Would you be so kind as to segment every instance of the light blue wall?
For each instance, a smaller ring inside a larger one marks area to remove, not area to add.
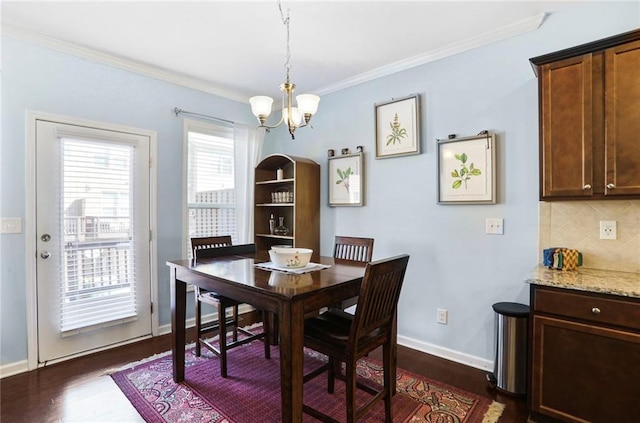
[[[171,113],[174,107],[247,123],[254,120],[247,105],[105,65],[78,58],[5,36],[2,40],[2,130],[0,216],[25,218],[26,190],[25,111],[31,110],[157,131],[158,230],[157,237],[158,252],[159,314],[160,325],[170,324],[169,291],[169,273],[165,262],[182,256],[181,242],[182,232],[182,185],[183,119]],[[1,365],[27,359],[26,297],[25,274],[26,253],[24,231],[22,234],[2,235],[0,242],[2,264],[0,285],[1,325],[0,341]]]
[[[313,120],[314,129],[299,129],[294,142],[281,130],[268,135],[267,149],[309,157],[322,165],[322,205],[327,204],[327,149],[365,147],[365,207],[321,208],[321,249],[324,254],[331,254],[334,234],[375,237],[374,259],[407,252],[411,257],[399,308],[399,335],[488,360],[494,360],[494,315],[491,305],[496,302],[511,301],[528,304],[528,286],[523,282],[537,262],[538,226],[538,125],[537,80],[527,59],[624,32],[640,27],[638,2],[580,4],[548,16],[538,30],[321,97],[319,113]],[[498,205],[437,205],[436,140],[453,133],[462,136],[474,135],[485,129],[497,133]],[[418,92],[422,97],[422,155],[375,160],[373,104]],[[505,235],[485,235],[485,218],[504,217]],[[449,309],[449,324],[445,326],[435,322],[437,308]]]
[[[330,255],[334,234],[373,236],[376,240],[374,259],[405,252],[412,254],[399,311],[399,336],[488,360],[493,360],[493,303],[499,301],[528,302],[528,291],[523,281],[537,260],[538,170],[537,83],[527,59],[640,27],[640,13],[637,2],[581,4],[548,17],[540,30],[324,96],[313,129],[301,129],[293,142],[279,129],[268,134],[263,153],[281,152],[312,158],[322,165],[321,204],[326,204],[326,150],[364,145],[366,154],[365,207],[321,208],[322,253]],[[25,218],[26,179],[25,110],[33,110],[155,130],[158,134],[158,259],[160,325],[170,324],[168,274],[164,261],[181,256],[182,121],[171,113],[173,106],[244,122],[255,122],[246,105],[67,55],[4,36],[2,40],[2,139],[0,159],[0,216]],[[453,132],[461,136],[474,135],[484,128],[498,133],[498,204],[493,206],[437,206],[435,140]],[[25,263],[25,240],[23,234],[1,236],[0,327],[0,366],[27,359]],[[423,154],[375,161],[373,104],[417,92],[422,96]],[[484,221],[488,216],[505,218],[505,236],[485,236]],[[435,324],[436,308],[447,308],[451,314],[448,326]]]

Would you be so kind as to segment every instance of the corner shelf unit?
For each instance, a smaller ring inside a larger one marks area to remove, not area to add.
[[[255,168],[254,215],[254,233],[255,243],[258,250],[268,250],[274,245],[289,245],[295,247],[314,249],[314,259],[319,256],[320,248],[320,235],[319,231],[320,217],[320,165],[309,159],[280,154],[272,154],[263,159]],[[285,236],[270,234],[269,219],[272,214],[278,227],[279,216],[284,218],[284,226],[290,230]],[[272,193],[287,191],[294,194],[291,202],[272,202]],[[282,179],[277,179],[277,169],[282,169],[283,173]]]

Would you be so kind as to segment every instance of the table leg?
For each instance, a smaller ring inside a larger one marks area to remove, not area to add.
[[[221,376],[226,379],[227,376],[227,348],[226,344],[227,340],[226,313],[225,307],[223,305],[222,301],[218,301],[217,311],[218,319],[219,348],[220,354],[219,353],[220,360],[221,372]],[[237,332],[237,326],[233,328]]]
[[[171,293],[170,297],[172,330],[172,349],[173,371],[173,378],[176,383],[184,381],[185,365],[185,342],[186,338],[185,331],[186,303],[186,284],[176,279],[176,269],[172,267],[170,270],[170,285]]]
[[[302,304],[290,303],[281,303],[279,310],[280,356],[281,366],[281,389],[282,423],[293,423],[302,422],[303,386],[303,368],[304,356],[303,347],[304,325],[304,316]]]

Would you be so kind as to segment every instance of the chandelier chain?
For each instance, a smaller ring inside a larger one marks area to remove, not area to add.
[[[289,9],[287,9],[286,18],[285,17],[280,0],[279,0],[278,5],[281,17],[283,23],[286,27],[286,61],[284,66],[286,70],[286,82],[289,83],[290,81],[290,59],[291,55],[290,48],[290,33],[289,26],[290,20],[289,13]]]

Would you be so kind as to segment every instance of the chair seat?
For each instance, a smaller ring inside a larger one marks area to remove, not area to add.
[[[353,315],[338,309],[331,309],[319,315],[306,319],[304,325],[304,331],[305,335],[325,342],[334,343],[347,343],[349,336],[353,319]]]
[[[224,303],[225,307],[229,307],[242,304],[241,302],[232,299],[214,292],[212,291],[207,291],[200,288],[198,295],[198,300],[202,302],[206,303],[210,305],[217,305],[218,302]]]
[[[304,330],[306,342],[321,352],[337,351],[344,350],[346,354],[346,347],[349,340],[352,325],[355,316],[340,309],[330,309],[320,315],[305,319]],[[368,350],[367,345],[375,347],[384,335],[380,329],[376,328],[369,333],[361,335],[359,341],[359,349]],[[342,357],[344,354],[338,354]]]

